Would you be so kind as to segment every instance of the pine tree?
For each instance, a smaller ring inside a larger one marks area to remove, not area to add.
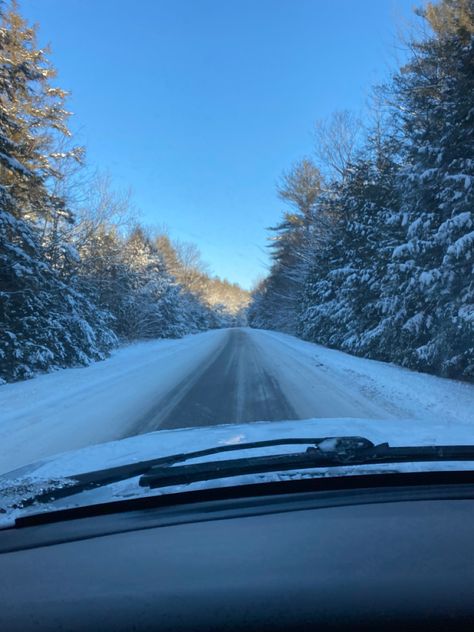
[[[396,360],[406,365],[447,375],[474,376],[474,289],[473,284],[474,242],[474,106],[474,5],[468,0],[445,0],[438,5],[430,5],[422,14],[432,28],[432,35],[423,41],[413,43],[413,57],[395,78],[393,90],[397,104],[396,117],[402,133],[402,150],[405,167],[401,174],[400,186],[402,199],[398,222],[406,227],[406,239],[394,251],[388,290],[391,297],[398,296],[392,318],[399,344]]]
[[[315,198],[308,234],[317,235],[322,225],[324,239],[308,241],[301,306],[298,318],[298,333],[307,338],[355,353],[396,362],[409,367],[444,375],[471,379],[474,375],[474,105],[474,6],[471,0],[442,0],[420,12],[431,29],[430,35],[412,43],[412,55],[385,92],[391,109],[380,125],[372,129],[365,148],[344,161],[339,176]],[[250,322],[258,326],[282,328],[276,316],[281,300],[281,280],[297,274],[298,249],[290,238],[297,233],[286,217],[278,232],[282,237],[270,275],[255,292],[249,311]],[[286,261],[284,273],[278,263]]]
[[[315,204],[321,191],[322,180],[320,172],[309,159],[303,159],[283,176],[278,187],[278,196],[291,207],[286,211],[281,222],[270,229],[273,233],[270,243],[271,255],[273,262],[269,278],[260,292],[260,305],[265,304],[266,316],[259,319],[260,326],[273,326],[274,328],[294,333],[297,326],[297,316],[302,289],[306,273],[308,252],[313,245],[315,228],[318,224],[314,222]]]
[[[61,132],[62,114],[57,111],[56,92],[48,95],[47,70],[42,65],[44,58],[42,53],[34,48],[34,32],[26,27],[14,9],[3,15],[0,30],[0,326],[0,379],[16,379],[32,376],[36,371],[101,359],[117,340],[108,326],[108,316],[96,308],[86,297],[64,282],[48,257],[40,224],[41,220],[54,221],[70,217],[61,201],[51,194],[48,185],[54,175],[53,162],[55,158],[46,154],[55,132]],[[48,105],[40,99],[42,90],[47,97]]]
[[[9,136],[13,144],[10,149],[10,156],[25,166],[44,187],[29,187],[16,170],[2,170],[2,180],[18,203],[18,211],[24,220],[48,222],[53,225],[65,220],[69,222],[72,218],[63,201],[52,194],[50,184],[61,177],[61,166],[64,161],[81,159],[82,148],[73,148],[67,151],[59,149],[64,145],[63,140],[70,138],[71,134],[67,126],[68,113],[64,106],[67,92],[50,84],[56,73],[46,56],[46,51],[38,48],[35,29],[29,27],[18,12],[17,3],[13,1],[9,9],[2,14],[1,37],[1,61],[8,76],[2,95],[2,109],[9,120]]]
[[[398,208],[398,194],[396,183],[398,169],[389,143],[377,143],[377,147],[367,146],[364,152],[354,164],[348,166],[344,180],[332,186],[332,193],[325,198],[325,206],[332,209],[333,226],[325,246],[317,251],[313,267],[306,283],[306,290],[303,304],[307,309],[301,313],[300,330],[304,336],[359,354],[390,360],[392,333],[385,320],[387,305],[381,298],[388,264],[394,246],[399,238],[397,227],[394,223],[394,209]]]

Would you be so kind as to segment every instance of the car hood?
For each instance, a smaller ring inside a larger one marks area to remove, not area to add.
[[[275,439],[353,435],[363,436],[376,443],[388,442],[392,445],[431,445],[443,443],[454,444],[459,437],[449,438],[446,433],[446,426],[442,424],[422,424],[408,420],[392,422],[385,420],[345,419],[317,419],[220,425],[216,426],[158,431],[63,453],[0,475],[0,525],[10,522],[20,515],[70,507],[74,507],[137,496],[152,495],[184,490],[182,485],[159,490],[150,490],[139,486],[137,477],[61,499],[47,505],[22,507],[22,503],[46,488],[63,487],[67,482],[67,478],[79,474],[161,457],[219,446]],[[331,469],[330,473],[325,469],[263,474],[221,480],[205,481],[185,486],[188,489],[271,480],[280,480],[298,476],[337,476],[378,471],[420,471],[463,468],[463,463],[422,463],[391,465],[343,466]],[[275,452],[275,448],[266,448],[251,451],[253,456]],[[294,446],[278,446],[277,452],[294,451]],[[213,459],[220,458],[229,458],[229,454],[213,455]],[[238,456],[246,456],[250,451],[238,451]],[[473,463],[464,466],[471,468]]]

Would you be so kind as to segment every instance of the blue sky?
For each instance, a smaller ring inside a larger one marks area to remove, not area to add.
[[[276,224],[284,206],[275,196],[275,184],[280,174],[300,157],[311,154],[313,122],[338,109],[362,110],[373,83],[383,80],[397,59],[396,33],[412,15],[413,0],[133,0],[21,0],[21,10],[29,20],[40,24],[40,44],[52,43],[52,59],[59,72],[58,84],[72,93],[68,106],[75,114],[72,124],[78,141],[86,146],[89,164],[109,172],[118,188],[130,186],[147,225],[167,226],[172,237],[197,243],[213,272],[248,287],[267,270],[266,227]]]

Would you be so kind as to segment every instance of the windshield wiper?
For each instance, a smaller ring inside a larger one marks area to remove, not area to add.
[[[474,461],[474,446],[466,445],[406,447],[390,447],[388,443],[376,445],[366,439],[359,437],[342,437],[338,438],[329,438],[308,448],[305,452],[214,461],[173,467],[165,466],[153,467],[139,479],[139,485],[154,488],[191,483],[202,481],[244,475],[328,467],[416,462],[463,461]]]
[[[49,503],[57,500],[135,477],[140,475],[139,484],[144,487],[156,488],[240,475],[350,465],[432,461],[474,461],[474,446],[446,446],[390,447],[387,443],[376,445],[368,439],[357,436],[341,436],[343,437],[301,438],[287,438],[219,446],[202,450],[191,451],[76,475],[66,478],[64,487],[45,490],[21,501],[22,508],[38,503]],[[176,465],[183,462],[223,453],[291,445],[307,445],[306,451],[214,461],[206,461],[195,464]]]
[[[372,442],[363,437],[344,437],[294,438],[276,439],[225,445],[221,445],[205,449],[173,454],[164,457],[160,457],[114,467],[72,475],[63,479],[63,487],[45,488],[42,492],[21,499],[21,508],[25,508],[31,505],[39,503],[48,503],[84,492],[143,475],[154,467],[168,467],[186,461],[222,453],[246,450],[255,450],[266,447],[292,445],[303,445],[315,447],[329,441],[338,441],[341,451],[343,444],[351,447],[351,449],[373,446]]]

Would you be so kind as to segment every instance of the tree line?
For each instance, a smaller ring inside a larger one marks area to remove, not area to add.
[[[280,223],[271,229],[271,270],[253,293],[248,315],[251,326],[282,330],[334,348],[440,375],[472,380],[474,376],[474,10],[473,0],[442,0],[416,11],[424,25],[422,33],[409,38],[408,59],[391,77],[387,83],[374,89],[369,122],[362,122],[344,110],[316,126],[314,156],[303,159],[281,178],[277,193],[288,206]]]
[[[87,363],[104,358],[119,342],[147,338],[174,337],[211,328],[234,324],[241,319],[248,295],[239,286],[209,275],[195,246],[172,242],[168,236],[147,230],[137,220],[128,195],[114,191],[107,177],[89,173],[84,166],[84,149],[74,145],[68,122],[70,115],[65,106],[68,93],[55,85],[55,72],[45,50],[38,47],[35,28],[31,28],[22,17],[15,2],[0,5],[0,382],[30,377],[39,371]]]

